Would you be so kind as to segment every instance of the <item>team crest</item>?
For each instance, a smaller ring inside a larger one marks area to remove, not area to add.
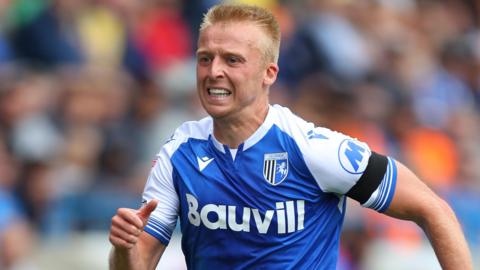
[[[285,179],[288,174],[288,155],[287,151],[282,153],[269,153],[264,155],[264,159],[263,174],[266,181],[273,185],[279,184]]]

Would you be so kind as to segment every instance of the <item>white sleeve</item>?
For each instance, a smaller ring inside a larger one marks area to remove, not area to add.
[[[313,129],[303,138],[303,142],[299,144],[306,164],[322,191],[344,195],[355,185],[367,167],[371,151],[367,144],[351,138],[343,134],[324,128],[318,128]]]
[[[289,109],[276,105],[274,107],[278,115],[276,121],[280,128],[294,139],[299,149],[307,167],[320,188],[323,192],[344,195],[355,185],[362,175],[366,168],[371,154],[369,147],[364,143],[347,136],[341,133],[333,131],[329,129],[320,127],[315,127],[314,124],[306,121],[293,114]]]
[[[367,144],[351,138],[340,133],[323,128],[314,128],[307,136],[302,150],[306,164],[322,191],[344,195],[349,194],[349,196],[359,201],[364,206],[375,210],[379,212],[384,212],[389,206],[394,195],[396,183],[396,168],[395,161],[391,158],[372,153]],[[367,196],[364,203],[357,195],[352,197],[351,190],[354,185],[357,193],[360,192]],[[383,159],[385,163],[379,161],[379,159]],[[376,174],[371,172],[376,170]],[[380,176],[377,172],[381,172]]]
[[[171,162],[166,150],[168,143],[162,149],[157,156],[153,167],[152,168],[145,187],[142,201],[146,202],[156,198],[159,202],[157,207],[152,214],[144,230],[156,238],[166,246],[169,242],[172,234],[175,228],[178,215],[179,205],[178,195],[174,187],[172,175],[173,170]]]

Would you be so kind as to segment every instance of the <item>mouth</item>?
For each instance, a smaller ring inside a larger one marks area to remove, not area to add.
[[[226,89],[220,88],[207,88],[208,94],[209,96],[216,97],[226,97],[231,95],[232,93],[232,92]]]

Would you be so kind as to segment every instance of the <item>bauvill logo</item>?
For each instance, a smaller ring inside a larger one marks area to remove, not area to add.
[[[262,234],[267,234],[273,219],[276,217],[276,230],[278,234],[290,233],[304,229],[305,205],[304,200],[280,202],[275,202],[275,209],[267,210],[262,214],[259,209],[244,207],[241,211],[237,211],[237,206],[216,204],[206,204],[200,210],[198,200],[192,195],[187,193],[186,197],[188,204],[188,219],[191,224],[198,227],[202,224],[207,228],[213,230],[221,229],[225,230],[228,229],[239,232],[242,231],[251,232],[251,225],[255,226],[257,231]],[[237,212],[241,212],[241,223],[238,223]],[[250,222],[252,214],[254,222]]]

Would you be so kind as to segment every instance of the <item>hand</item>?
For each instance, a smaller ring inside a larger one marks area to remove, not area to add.
[[[109,239],[113,246],[117,248],[129,249],[133,248],[136,244],[140,235],[148,221],[148,219],[151,214],[157,206],[158,202],[157,200],[152,200],[145,205],[144,205],[138,210],[127,208],[119,208],[115,216],[113,216],[110,230]]]

